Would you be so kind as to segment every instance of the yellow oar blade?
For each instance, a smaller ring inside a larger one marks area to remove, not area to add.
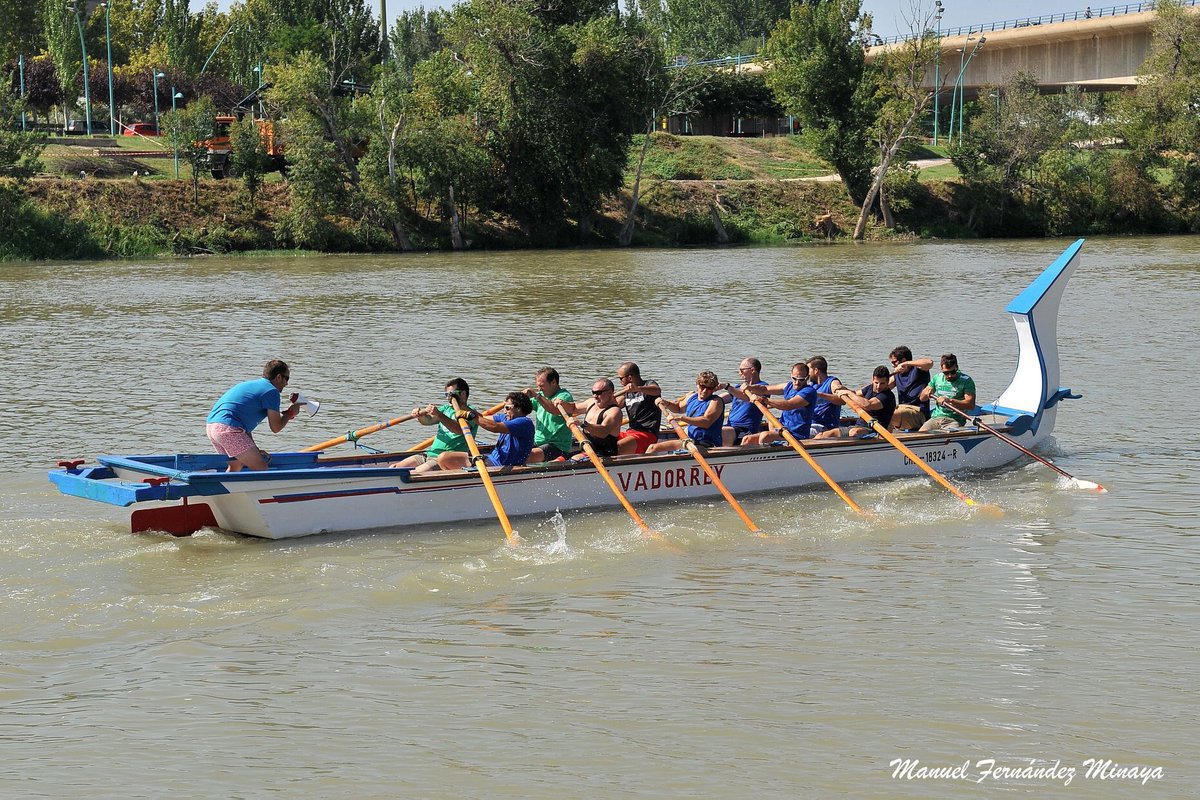
[[[754,403],[772,423],[779,428],[784,438],[793,448],[826,483],[834,490],[847,506],[857,513],[864,514],[869,514],[852,499],[848,495],[837,482],[833,480],[795,436],[782,425],[763,400],[753,400]]]
[[[938,483],[969,506],[979,506],[976,502],[955,486],[917,455],[866,411],[848,402],[846,406],[851,409],[870,427],[878,434],[896,448]],[[990,513],[1004,513],[998,507],[992,506],[995,511]]]
[[[457,413],[460,427],[475,465],[504,532],[509,546],[516,546],[518,541],[483,457],[472,433],[467,418],[467,413],[463,408],[456,396],[452,396],[451,401]]]
[[[646,536],[661,537],[660,533],[651,528],[641,517],[617,484],[572,415],[567,414],[564,409],[562,415],[574,437],[579,443],[593,465],[623,507]]]
[[[669,415],[668,422],[684,444],[685,448],[700,465],[710,480],[718,489],[729,504],[735,511],[749,530],[753,533],[765,537],[766,535],[749,517],[741,505],[728,489],[704,456],[697,445],[691,440],[683,426],[674,417]]]

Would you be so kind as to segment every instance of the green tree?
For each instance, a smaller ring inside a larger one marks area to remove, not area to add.
[[[962,145],[951,148],[952,161],[961,172],[966,191],[964,199],[969,212],[968,226],[999,233],[1009,229],[1008,215],[1014,201],[1024,208],[1036,201],[1037,187],[1035,178],[1037,163],[1049,149],[1065,145],[1065,134],[1069,126],[1058,102],[1041,94],[1037,77],[1027,72],[1017,72],[1003,88],[984,87],[981,93],[982,101],[972,104],[969,129]],[[1012,221],[1019,231],[1029,232],[1030,219]]]
[[[641,0],[636,4],[641,15],[664,32],[667,50],[672,55],[682,55],[694,60],[760,51],[765,38],[779,21],[788,17],[791,0]]]
[[[877,156],[872,179],[853,234],[853,239],[862,240],[868,219],[877,203],[884,225],[891,229],[895,224],[887,199],[885,187],[891,166],[914,141],[913,131],[918,121],[925,113],[939,87],[932,89],[926,86],[926,78],[937,59],[940,46],[939,37],[933,32],[934,15],[932,9],[917,19],[906,40],[880,52],[868,74],[877,87],[873,100],[874,122],[871,127],[871,137]]]
[[[7,85],[0,82],[0,178],[15,179],[20,182],[35,174],[41,168],[38,158],[44,146],[43,140],[38,135],[10,129],[11,121],[18,117],[25,106],[19,96]]]
[[[45,44],[42,15],[43,9],[42,5],[21,0],[0,0],[0,50],[0,65],[23,54],[27,59],[45,50]]]
[[[271,167],[271,162],[258,122],[249,115],[230,126],[230,164],[233,175],[240,177],[247,192],[251,204],[253,204],[264,177]],[[271,120],[264,124],[277,124]]]
[[[370,129],[370,107],[366,98],[351,98],[342,91],[339,78],[328,61],[312,53],[304,52],[273,70],[274,86],[268,93],[269,106],[287,121],[282,123],[286,142],[292,198],[292,207],[284,232],[299,246],[327,249],[338,234],[334,219],[339,216],[377,226],[384,222],[382,211],[368,202],[358,162]]]
[[[813,4],[793,5],[790,18],[779,23],[767,43],[765,54],[773,65],[766,78],[781,105],[799,120],[808,146],[836,169],[851,200],[857,205],[862,205],[871,181],[872,151],[869,134],[873,122],[872,107],[873,85],[869,78],[864,52],[870,30],[870,17],[860,15],[860,0],[819,0]]]
[[[423,6],[416,9],[404,11],[398,16],[389,36],[390,40],[392,59],[399,68],[402,74],[411,80],[416,65],[441,50],[446,44],[442,31],[446,24],[448,12],[438,9],[426,10]]]
[[[642,63],[657,46],[638,19],[617,19],[606,4],[595,4],[595,15],[578,22],[585,14],[555,5],[548,10],[530,0],[475,0],[456,8],[445,33],[462,70],[473,82],[475,116],[487,147],[504,179],[504,210],[515,218],[526,235],[554,240],[561,236],[567,217],[574,216],[580,235],[587,236],[599,199],[620,187],[632,130],[641,126],[646,88]]]
[[[204,170],[208,154],[208,147],[206,141],[216,135],[215,109],[212,99],[207,96],[201,96],[189,102],[186,106],[175,111],[167,111],[162,118],[162,126],[169,143],[178,149],[179,157],[190,167],[195,205],[199,204],[198,187],[200,176]]]
[[[1200,119],[1196,112],[1200,105],[1200,17],[1178,0],[1160,0],[1156,5],[1156,17],[1152,26],[1150,52],[1140,70],[1137,90],[1122,99],[1117,114],[1120,121],[1119,130],[1134,151],[1145,173],[1164,168],[1170,177],[1168,190],[1193,229],[1200,229]]]

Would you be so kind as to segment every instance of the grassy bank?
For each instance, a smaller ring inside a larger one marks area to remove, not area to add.
[[[276,179],[265,183],[252,202],[240,180],[215,180],[202,175],[198,202],[193,199],[190,175],[174,180],[173,159],[135,155],[153,151],[155,142],[120,136],[113,145],[128,154],[115,155],[77,141],[50,146],[43,157],[45,172],[25,186],[25,202],[8,202],[6,234],[0,234],[0,257],[15,259],[126,257],[289,249],[285,224],[292,197],[287,182]],[[802,148],[795,138],[739,139],[712,137],[679,137],[657,134],[647,156],[642,180],[636,245],[677,246],[714,244],[723,236],[731,243],[786,243],[843,235],[852,229],[857,212],[836,180],[829,180],[831,168]],[[609,200],[588,239],[565,233],[559,246],[615,245],[630,199],[634,175],[629,174],[621,196]],[[473,214],[465,234],[475,247],[514,248],[528,246],[509,219]],[[364,236],[356,220],[330,219],[339,234],[332,249],[354,251],[387,247],[381,238]],[[437,223],[415,229],[419,246],[432,249],[448,247],[448,238]],[[634,142],[631,170],[642,141]],[[833,227],[815,222],[828,214]]]

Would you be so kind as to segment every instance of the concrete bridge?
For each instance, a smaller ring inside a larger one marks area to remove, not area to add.
[[[939,81],[948,89],[954,86],[962,69],[962,86],[968,98],[983,86],[1003,84],[1013,73],[1022,70],[1035,74],[1046,91],[1060,91],[1072,84],[1094,92],[1132,88],[1136,83],[1136,76],[1150,50],[1153,10],[1121,15],[1085,18],[941,37],[942,56]],[[929,71],[926,86],[934,88],[934,70]]]
[[[1132,88],[1137,82],[1136,76],[1150,49],[1152,24],[1156,16],[1151,1],[1085,10],[971,26],[941,32],[941,66],[937,73],[929,69],[925,87],[932,89],[938,82],[949,92],[956,84],[961,67],[963,88],[967,97],[975,96],[983,85],[1001,85],[1020,69],[1034,74],[1047,92],[1059,91],[1073,85],[1097,92]],[[738,71],[755,72],[770,67],[755,56],[740,56],[704,62]],[[867,59],[901,45],[902,36],[887,40],[880,40],[867,51]],[[1200,0],[1185,0],[1186,11],[1200,14]]]

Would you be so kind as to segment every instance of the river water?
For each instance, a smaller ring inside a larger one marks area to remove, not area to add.
[[[1016,340],[1003,306],[1069,242],[1039,241],[754,249],[228,259],[0,266],[0,443],[9,460],[0,471],[0,795],[11,797],[664,797],[1194,797],[1198,630],[1197,445],[1191,370],[1200,336],[1200,239],[1143,238],[1090,240],[1060,315],[1062,382],[1085,396],[1063,407],[1054,439],[1041,450],[1067,470],[1111,488],[1105,496],[1073,491],[1036,463],[958,479],[969,494],[1005,509],[999,519],[973,513],[921,477],[847,488],[882,519],[860,521],[826,491],[745,498],[746,510],[772,537],[753,538],[721,502],[645,508],[665,542],[644,542],[622,512],[582,512],[516,522],[524,544],[510,550],[497,524],[460,525],[271,542],[208,531],[187,540],[128,533],[126,511],[56,495],[43,475],[57,460],[111,453],[207,451],[202,422],[215,396],[274,356],[292,363],[292,386],[323,402],[320,414],[258,439],[273,450],[294,450],[435,399],[447,377],[466,376],[477,402],[490,404],[552,364],[578,396],[628,357],[671,390],[685,391],[700,368],[734,381],[741,356],[760,356],[767,380],[783,381],[793,361],[821,352],[848,383],[861,384],[897,343],[931,356],[954,350],[986,401],[1008,385]],[[422,429],[400,426],[363,443],[396,450],[424,437]],[[933,777],[922,769],[963,767],[960,777]],[[894,758],[920,762],[897,777]],[[1032,765],[1039,775],[1000,774]]]

